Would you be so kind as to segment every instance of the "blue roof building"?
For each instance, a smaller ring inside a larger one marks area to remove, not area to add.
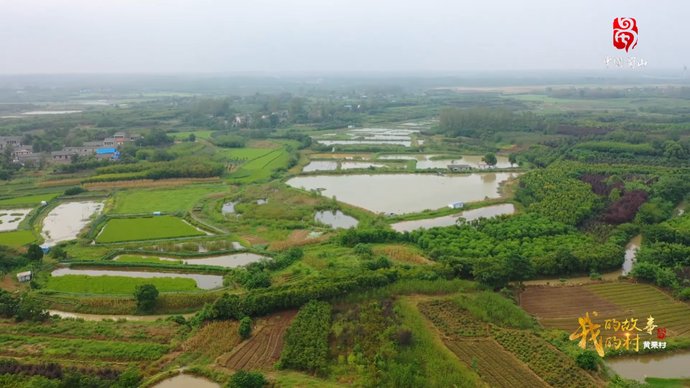
[[[116,148],[108,147],[104,147],[102,148],[98,148],[96,151],[96,157],[102,159],[111,158],[109,159],[115,160],[119,159],[120,154],[117,150]]]

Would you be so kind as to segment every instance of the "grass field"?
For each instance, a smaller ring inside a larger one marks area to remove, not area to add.
[[[179,132],[169,133],[168,135],[172,136],[176,140],[187,140],[190,134],[194,134],[197,139],[209,139],[211,135],[214,131],[210,130],[201,130],[199,131],[191,131]]]
[[[585,312],[597,311],[600,320],[615,318],[621,320],[629,318],[638,318],[639,322],[643,324],[648,316],[652,315],[657,325],[667,328],[669,337],[690,337],[690,305],[677,301],[658,289],[649,284],[619,283],[607,283],[568,287],[529,287],[521,294],[521,304],[524,309],[537,317],[543,326],[573,331],[578,327],[577,318],[583,316]]]
[[[192,208],[196,202],[210,193],[226,191],[225,185],[192,185],[190,186],[165,189],[132,190],[120,191],[115,195],[115,204],[111,213],[124,214],[150,213],[155,211],[168,212],[186,211]]]
[[[26,245],[35,241],[36,239],[34,235],[31,231],[23,230],[18,231],[4,232],[0,233],[0,245],[6,245],[10,246],[15,247]]]
[[[102,231],[95,240],[100,243],[107,243],[125,241],[147,240],[169,238],[204,235],[205,234],[178,218],[170,216],[159,216],[157,217],[123,219],[112,219],[107,222]]]
[[[8,206],[25,205],[33,205],[38,204],[42,201],[48,201],[58,196],[61,193],[46,193],[48,194],[43,194],[28,196],[14,198],[0,199],[0,207]]]
[[[95,277],[84,275],[66,275],[57,277],[50,277],[44,289],[70,293],[91,294],[133,294],[136,286],[144,284],[153,284],[160,292],[189,291],[197,290],[196,283],[194,279],[180,278],[134,278],[118,276],[99,276]]]
[[[259,148],[253,149],[242,149],[232,150],[232,157],[247,158],[248,160],[240,166],[237,170],[230,174],[230,178],[236,182],[254,182],[270,178],[273,172],[280,168],[286,168],[290,159],[290,155],[284,147],[274,149],[263,149]]]

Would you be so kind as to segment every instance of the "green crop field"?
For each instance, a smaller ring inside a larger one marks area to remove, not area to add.
[[[103,243],[170,238],[204,235],[205,234],[178,218],[170,216],[123,219],[112,219],[107,222],[99,236],[96,238],[96,242]]]
[[[38,204],[42,201],[48,201],[58,196],[60,193],[48,193],[42,194],[29,196],[19,197],[14,198],[0,199],[0,206],[4,207],[4,206],[27,205],[31,205]]]
[[[221,185],[190,185],[192,186],[165,189],[135,190],[128,190],[118,192],[115,197],[115,205],[111,213],[122,214],[127,214],[148,213],[156,211],[167,212],[171,212],[186,211],[192,208],[195,203],[208,194],[225,190],[225,187]]]
[[[276,150],[273,148],[232,148],[227,150],[222,151],[223,155],[231,159],[240,160],[252,160],[266,155]]]
[[[152,284],[161,292],[186,291],[193,291],[197,289],[195,280],[186,278],[135,278],[120,276],[97,276],[97,277],[85,275],[66,275],[57,277],[50,277],[44,289],[62,292],[86,294],[133,294],[136,286],[144,284]]]
[[[35,237],[31,231],[23,230],[18,231],[4,232],[0,233],[0,245],[6,245],[16,247],[22,246],[30,243],[35,241]]]
[[[269,152],[246,162],[241,165],[239,169],[231,174],[230,177],[237,182],[254,182],[269,178],[274,171],[280,168],[286,168],[288,164],[290,156],[285,148],[279,148],[281,149],[268,150]],[[261,149],[262,151],[266,151],[265,149]]]
[[[214,131],[210,130],[203,130],[199,131],[190,131],[170,133],[168,134],[171,136],[176,140],[187,140],[190,134],[194,134],[197,139],[209,139],[211,135]]]

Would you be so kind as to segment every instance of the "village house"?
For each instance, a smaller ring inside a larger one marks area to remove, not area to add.
[[[87,156],[95,154],[95,148],[87,147],[66,147],[62,150],[65,152],[72,153],[70,154],[82,156]]]
[[[68,152],[62,151],[55,151],[51,152],[51,157],[54,162],[59,163],[70,163],[72,158],[73,154]]]
[[[20,282],[26,282],[31,280],[32,276],[32,272],[30,271],[24,271],[26,272],[21,272],[17,273],[17,280]]]
[[[116,148],[110,147],[104,147],[96,150],[96,158],[99,159],[117,160],[118,159],[120,154],[119,153]]]
[[[15,136],[0,136],[0,150],[4,150],[7,146],[11,146],[14,148],[20,147],[21,145],[21,137]]]

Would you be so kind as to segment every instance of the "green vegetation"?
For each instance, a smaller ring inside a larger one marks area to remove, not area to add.
[[[134,292],[134,296],[137,302],[137,310],[141,312],[148,312],[152,311],[155,306],[157,299],[159,295],[159,291],[154,284],[145,283],[147,284],[140,284],[136,285]]]
[[[36,238],[32,232],[27,230],[18,230],[20,231],[0,232],[0,245],[5,245],[14,247],[18,247],[23,246],[36,241]]]
[[[328,303],[311,301],[302,307],[285,335],[285,346],[281,355],[280,368],[289,368],[313,372],[324,372],[328,363],[328,334],[330,330],[331,316],[331,307]]]
[[[204,235],[205,234],[178,218],[169,216],[155,216],[157,217],[135,218],[119,218],[111,219],[106,223],[101,232],[95,240],[100,243],[106,243],[126,241],[158,239],[194,236]]]
[[[97,276],[97,277],[85,275],[66,275],[57,277],[50,277],[46,283],[44,288],[47,290],[70,293],[89,294],[121,294],[132,295],[137,287],[150,284],[154,286],[158,290],[162,292],[189,291],[197,290],[196,283],[193,279],[183,278],[135,278],[119,276]]]
[[[111,213],[122,214],[131,214],[150,213],[156,211],[171,213],[191,210],[195,203],[210,193],[219,192],[223,190],[223,186],[215,185],[191,185],[193,186],[165,189],[144,189],[119,191],[115,196],[115,205]]]
[[[60,195],[60,193],[48,193],[44,194],[34,195],[20,197],[0,199],[0,207],[6,207],[10,206],[17,207],[21,205],[35,205],[41,203],[41,201],[49,201],[56,197]]]

